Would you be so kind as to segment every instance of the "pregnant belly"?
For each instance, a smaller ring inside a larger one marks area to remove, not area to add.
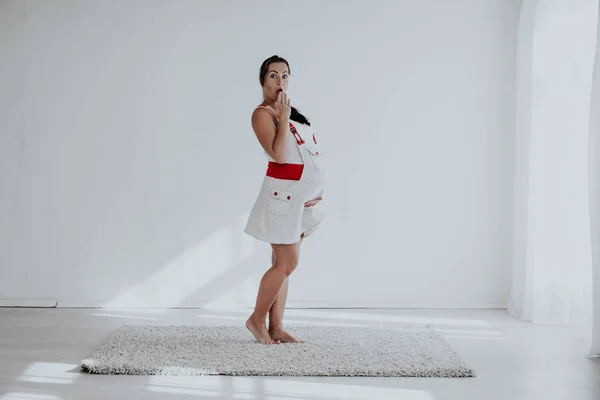
[[[307,196],[304,200],[306,201],[314,199],[322,195],[324,190],[324,186],[321,183],[312,185],[311,186],[307,192]]]

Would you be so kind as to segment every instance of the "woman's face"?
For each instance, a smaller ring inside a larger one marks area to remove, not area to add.
[[[285,63],[279,62],[269,64],[267,71],[267,73],[264,78],[263,89],[265,97],[275,102],[280,91],[287,92],[289,75],[288,67]]]

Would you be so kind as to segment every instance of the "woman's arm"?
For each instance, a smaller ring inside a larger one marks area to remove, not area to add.
[[[289,126],[289,120],[281,120],[276,128],[273,118],[267,110],[263,108],[257,108],[252,115],[252,127],[261,145],[273,160],[278,163],[284,163],[287,157],[285,153],[286,145],[286,140],[288,140],[287,130]]]
[[[290,102],[285,93],[280,93],[274,109],[270,107],[264,108],[262,107],[256,108],[252,115],[252,126],[261,145],[273,160],[278,163],[285,163],[287,156],[286,152],[287,144],[287,140],[290,140],[288,135],[290,111],[291,109]],[[274,119],[278,119],[278,126],[275,125]]]

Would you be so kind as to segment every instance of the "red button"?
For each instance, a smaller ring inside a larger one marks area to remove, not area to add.
[[[290,200],[292,198],[289,196],[287,196],[287,199]]]
[[[274,192],[274,195],[277,196],[278,194],[278,192]]]

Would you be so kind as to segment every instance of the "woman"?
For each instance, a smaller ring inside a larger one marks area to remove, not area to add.
[[[324,186],[318,141],[313,133],[308,119],[291,106],[287,93],[290,64],[284,59],[275,55],[265,60],[260,68],[259,79],[263,92],[263,103],[254,110],[251,121],[254,132],[268,159],[267,171],[257,199],[251,211],[245,230],[247,234],[270,244],[272,248],[272,266],[263,276],[260,284],[254,311],[246,322],[246,326],[260,343],[271,344],[286,342],[303,343],[283,330],[283,315],[288,291],[289,277],[298,264],[300,245],[303,239],[313,233],[325,217],[314,206],[321,201]],[[269,320],[268,329],[266,325],[267,315]]]

